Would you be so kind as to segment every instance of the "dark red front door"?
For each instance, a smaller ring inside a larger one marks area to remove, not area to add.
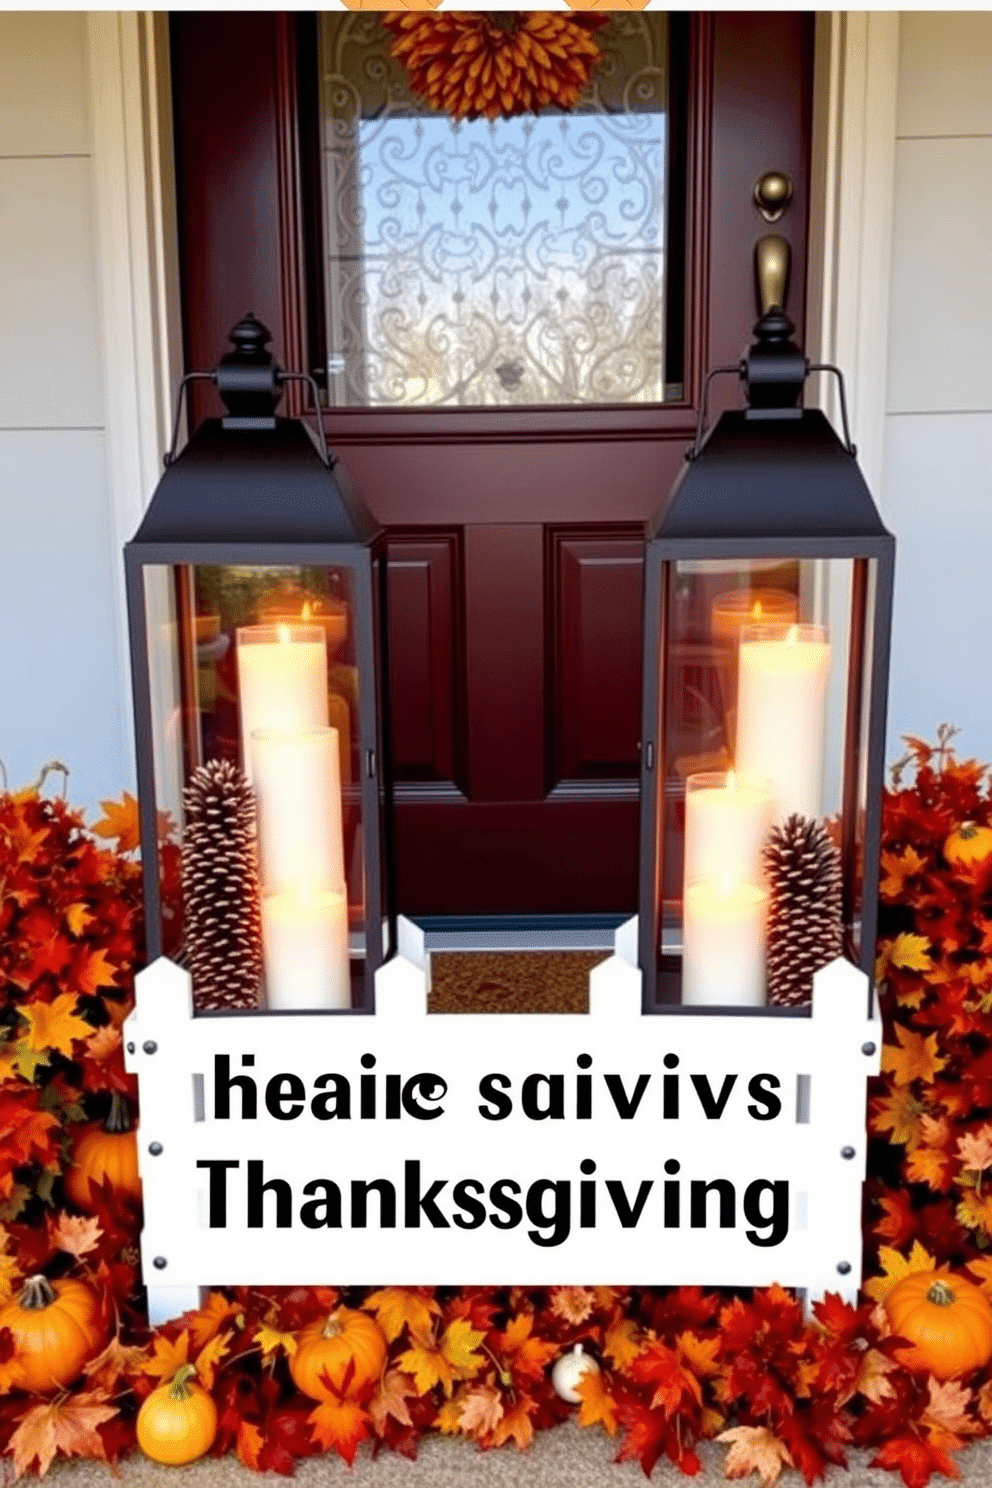
[[[671,484],[691,435],[707,366],[737,362],[756,315],[752,247],[766,227],[751,200],[755,181],[766,169],[785,171],[794,184],[793,203],[777,228],[792,243],[790,313],[803,331],[813,19],[810,15],[724,13],[678,19],[672,33],[671,221],[680,225],[668,249],[679,298],[666,323],[680,343],[678,401],[532,408],[334,408],[323,413],[328,438],[389,535],[390,664],[398,904],[406,914],[635,912],[636,903],[642,524]],[[306,209],[319,185],[310,21],[285,14],[184,14],[172,18],[181,261],[187,366],[213,366],[230,327],[249,307],[267,321],[282,365],[312,367],[324,286]]]

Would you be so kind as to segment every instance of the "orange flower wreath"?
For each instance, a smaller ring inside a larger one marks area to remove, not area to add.
[[[407,69],[411,87],[437,109],[456,119],[494,118],[532,112],[549,105],[568,108],[574,105],[603,54],[592,33],[608,22],[607,16],[523,12],[390,13],[381,21],[394,35],[391,53]]]

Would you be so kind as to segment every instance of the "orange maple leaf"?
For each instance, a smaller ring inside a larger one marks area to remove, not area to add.
[[[966,1190],[962,1195],[955,1212],[956,1217],[963,1226],[970,1229],[980,1229],[988,1234],[992,1234],[992,1196],[982,1195],[976,1190]]]
[[[500,1391],[492,1385],[483,1384],[471,1387],[463,1396],[458,1417],[458,1428],[466,1435],[477,1440],[492,1434],[505,1414]]]
[[[877,1405],[897,1394],[895,1388],[887,1376],[899,1368],[897,1362],[874,1348],[868,1348],[863,1355],[860,1364],[855,1389]]]
[[[106,1460],[105,1447],[96,1427],[118,1414],[116,1407],[107,1403],[104,1391],[94,1390],[63,1397],[36,1406],[25,1415],[10,1440],[16,1478],[20,1476],[37,1461],[39,1477],[46,1474],[57,1452],[63,1453],[66,1457],[81,1456]]]
[[[140,823],[138,801],[129,792],[125,792],[121,801],[101,800],[100,804],[106,814],[90,828],[96,836],[116,842],[116,850],[121,854],[128,854],[140,845]]]
[[[362,1309],[374,1312],[378,1323],[390,1344],[402,1333],[404,1327],[409,1327],[411,1335],[417,1333],[428,1336],[432,1331],[434,1318],[440,1315],[440,1306],[430,1294],[418,1289],[399,1287],[388,1287],[375,1292],[362,1303]]]
[[[73,963],[72,978],[75,986],[81,993],[91,996],[96,994],[99,988],[117,986],[117,968],[108,960],[107,953],[103,948],[95,949],[88,946],[80,949]]]
[[[972,1390],[955,1379],[943,1383],[931,1376],[928,1381],[929,1401],[921,1422],[927,1427],[936,1426],[943,1433],[953,1434],[957,1446],[963,1445],[962,1438],[979,1433],[982,1429],[972,1416],[967,1414],[967,1407],[973,1400]],[[941,1439],[940,1446],[953,1449],[953,1443]]]
[[[906,1085],[872,1103],[870,1114],[870,1128],[875,1133],[890,1133],[893,1142],[903,1144],[910,1152],[920,1145],[922,1140],[921,1116],[923,1109],[918,1099]]]
[[[158,1334],[154,1340],[154,1353],[142,1366],[142,1372],[165,1381],[170,1380],[181,1366],[188,1362],[190,1335],[188,1330],[184,1330],[174,1342]]]
[[[239,1304],[230,1301],[218,1291],[211,1291],[203,1305],[198,1309],[184,1314],[183,1321],[189,1328],[192,1348],[199,1349],[218,1333],[221,1327],[229,1318],[236,1317],[240,1310]]]
[[[986,1124],[976,1132],[963,1134],[957,1141],[957,1155],[965,1169],[981,1172],[992,1167],[992,1125]]]
[[[28,1023],[28,1031],[24,1037],[26,1048],[33,1050],[54,1049],[71,1058],[73,1041],[89,1039],[94,1031],[92,1025],[76,1015],[78,1000],[76,992],[65,992],[49,1003],[37,1001],[22,1005],[19,1011]]]
[[[119,1335],[115,1334],[102,1352],[89,1361],[84,1367],[85,1376],[93,1388],[103,1389],[109,1395],[115,1390],[121,1378],[140,1373],[142,1365],[147,1356],[146,1348],[138,1346],[125,1346],[120,1343]]]
[[[199,1352],[195,1360],[195,1365],[199,1381],[205,1390],[212,1392],[216,1370],[220,1362],[229,1351],[231,1338],[234,1330],[213,1337]]]
[[[641,1350],[640,1332],[635,1322],[628,1318],[618,1318],[606,1331],[603,1344],[603,1353],[621,1372],[625,1371]]]
[[[512,1437],[521,1451],[527,1450],[532,1443],[534,1434],[531,1416],[536,1404],[528,1395],[523,1395],[512,1410],[504,1414],[492,1433],[491,1444],[495,1447],[501,1446]]]
[[[407,1398],[415,1398],[416,1392],[411,1388],[409,1380],[397,1369],[386,1371],[368,1406],[368,1413],[375,1429],[380,1436],[384,1433],[387,1418],[391,1416],[401,1424],[409,1426],[413,1424],[406,1402]]]
[[[558,1354],[558,1344],[532,1336],[534,1318],[532,1314],[522,1313],[511,1318],[504,1332],[497,1334],[497,1348],[518,1380],[537,1380],[543,1377],[546,1366]]]
[[[717,1357],[721,1349],[721,1340],[717,1337],[702,1339],[690,1331],[685,1331],[676,1338],[676,1350],[689,1366],[694,1374],[700,1378],[717,1377],[725,1372],[724,1365],[718,1361]]]
[[[889,949],[890,962],[901,969],[925,972],[932,969],[933,962],[929,954],[930,944],[926,937],[908,933],[900,933]]]
[[[259,1428],[252,1422],[242,1418],[238,1422],[235,1443],[236,1455],[243,1465],[254,1471],[259,1471],[259,1455],[264,1444],[264,1437]]]
[[[778,1478],[784,1465],[794,1466],[792,1457],[786,1445],[767,1427],[741,1426],[724,1431],[716,1438],[717,1442],[731,1442],[724,1469],[726,1477],[737,1478],[755,1472],[759,1474],[763,1488],[771,1488]]]
[[[907,846],[898,853],[883,850],[881,854],[881,867],[884,874],[879,887],[880,898],[897,901],[903,895],[906,879],[920,872],[926,865],[926,859],[920,856],[912,846]]]
[[[938,1054],[938,1033],[926,1037],[896,1024],[895,1030],[900,1048],[887,1044],[882,1051],[882,1071],[892,1071],[897,1086],[904,1086],[919,1078],[930,1084],[938,1072],[945,1067],[947,1060]]]
[[[367,1413],[355,1400],[346,1399],[323,1402],[307,1417],[314,1439],[326,1448],[334,1448],[349,1465],[353,1464],[358,1445],[368,1434],[369,1417]]]
[[[587,1370],[576,1383],[575,1391],[580,1397],[580,1406],[578,1418],[580,1426],[602,1425],[608,1435],[614,1436],[618,1429],[616,1403],[607,1387],[607,1380],[600,1370]]]
[[[65,1211],[61,1211],[55,1216],[47,1216],[47,1229],[49,1241],[55,1248],[79,1258],[97,1247],[103,1231],[97,1219],[71,1215]]]

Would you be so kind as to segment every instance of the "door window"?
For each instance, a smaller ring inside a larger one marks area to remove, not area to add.
[[[657,14],[613,17],[595,36],[604,54],[576,108],[493,120],[456,121],[435,111],[411,91],[403,66],[389,55],[392,37],[375,15],[324,13],[319,20],[320,113],[326,388],[329,406],[412,407],[655,404],[681,400],[684,207],[673,191],[672,62],[669,17]]]

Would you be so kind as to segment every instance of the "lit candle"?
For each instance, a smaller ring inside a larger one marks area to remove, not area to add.
[[[774,588],[759,588],[730,591],[719,595],[713,601],[711,615],[713,640],[731,650],[735,658],[742,626],[748,623],[779,623],[790,625],[798,620],[798,600],[796,595],[788,591]]]
[[[251,736],[252,775],[258,804],[259,865],[263,890],[278,890],[301,884],[336,887],[345,880],[343,845],[341,789],[337,730],[329,727],[288,733],[269,729],[255,729]]]
[[[351,995],[348,949],[348,917],[346,896],[343,887],[339,890],[290,890],[262,896],[262,925],[266,1007],[277,1010],[351,1008]]]
[[[762,852],[771,824],[773,795],[768,785],[739,779],[735,773],[706,772],[688,776],[686,787],[684,882],[688,885],[723,879],[736,883],[760,883],[763,877]]]
[[[260,621],[267,625],[284,625],[295,626],[300,624],[318,626],[325,632],[328,656],[334,656],[347,635],[348,621],[348,612],[346,604],[342,600],[326,599],[303,600],[298,614],[292,613],[285,604],[263,607],[259,616]]]
[[[684,891],[683,909],[682,1005],[705,1006],[763,1006],[766,1000],[765,933],[768,892],[755,884],[694,884]]]
[[[824,627],[810,625],[746,626],[741,631],[735,765],[741,775],[772,783],[774,821],[781,822],[794,812],[811,819],[819,819],[821,810],[826,695],[830,660],[830,647]]]
[[[237,663],[243,770],[252,781],[251,735],[256,729],[292,730],[328,726],[327,675],[327,651],[324,631],[320,626],[296,624],[290,625],[240,627],[237,631]]]

